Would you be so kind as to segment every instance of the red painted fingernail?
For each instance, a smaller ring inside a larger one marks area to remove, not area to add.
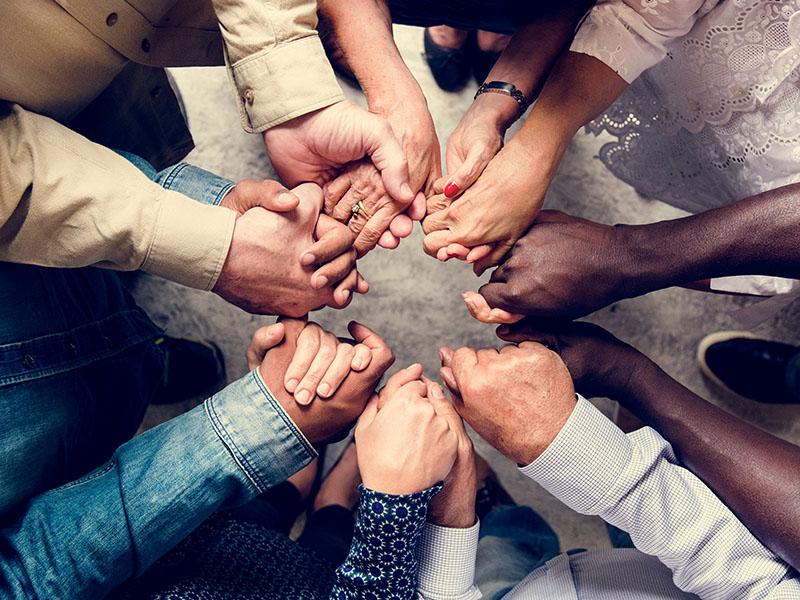
[[[446,197],[450,198],[456,195],[460,188],[456,183],[451,181],[446,186],[444,189],[444,193]]]

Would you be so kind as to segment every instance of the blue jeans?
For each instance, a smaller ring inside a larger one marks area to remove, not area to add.
[[[476,564],[476,583],[486,600],[498,600],[502,598],[532,571],[560,553],[558,536],[540,515],[527,506],[503,506],[492,509],[481,522]]]
[[[125,291],[115,273],[93,268],[55,269],[0,263],[0,419],[0,453],[0,598],[100,598],[123,581],[142,572],[218,509],[237,506],[287,478],[316,454],[254,371],[231,385],[195,409],[130,440],[163,372],[163,358],[153,340],[161,333]],[[136,163],[163,186],[193,194],[196,200],[217,204],[232,183],[185,164],[157,173],[145,163]]]

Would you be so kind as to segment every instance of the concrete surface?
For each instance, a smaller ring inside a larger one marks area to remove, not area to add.
[[[349,319],[359,320],[378,330],[398,354],[395,369],[419,360],[429,375],[438,372],[437,349],[442,345],[492,346],[498,343],[492,328],[473,321],[463,306],[460,293],[481,283],[462,262],[438,263],[423,253],[419,229],[395,251],[375,250],[359,265],[373,289],[366,297],[358,297],[344,313],[325,309],[312,317],[324,326],[342,334]],[[737,328],[729,312],[753,301],[747,299],[712,295],[672,288],[608,307],[590,318],[653,357],[666,371],[703,396],[779,435],[800,443],[800,407],[764,407],[721,396],[707,386],[695,363],[695,349],[701,337],[715,330]],[[173,72],[184,99],[197,147],[188,161],[235,180],[251,177],[274,177],[259,137],[245,134],[240,127],[231,89],[223,69],[178,69]],[[230,380],[241,376],[246,370],[244,353],[253,330],[272,319],[251,316],[214,296],[144,276],[138,282],[137,297],[154,319],[172,334],[214,339],[225,352]],[[545,204],[602,222],[646,222],[678,216],[680,212],[659,202],[642,200],[631,188],[615,179],[595,157],[603,141],[580,133],[569,149]],[[607,536],[600,520],[574,514],[516,472],[515,467],[478,440],[479,451],[487,457],[517,501],[529,504],[542,514],[560,535],[563,548],[608,546]],[[425,89],[443,148],[447,138],[471,100],[472,88],[455,95],[442,92],[435,85],[421,54],[422,31],[402,26],[397,31],[398,42],[411,69]],[[757,332],[796,343],[800,337],[800,302],[758,328]],[[361,102],[359,93],[344,86],[349,97]],[[611,411],[612,403],[603,402],[604,409]]]

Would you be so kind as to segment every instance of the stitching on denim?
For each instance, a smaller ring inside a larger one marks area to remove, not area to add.
[[[165,189],[172,190],[172,185],[179,174],[183,170],[188,166],[188,163],[182,162],[177,165],[173,167],[161,185]]]
[[[116,461],[112,459],[105,466],[94,471],[81,478],[65,484],[56,489],[55,491],[69,489],[90,482],[110,472],[116,465]]]
[[[227,182],[220,190],[217,195],[214,201],[213,206],[219,206],[222,200],[235,186],[235,183]]]
[[[236,464],[254,486],[259,493],[266,491],[267,487],[260,482],[260,478],[255,473],[251,473],[250,469],[240,461],[240,456],[241,452],[236,446],[227,431],[222,424],[214,409],[214,397],[210,397],[204,404],[206,414],[210,421],[215,432],[223,443]]]

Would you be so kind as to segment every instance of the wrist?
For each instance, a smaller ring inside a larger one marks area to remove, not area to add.
[[[476,516],[474,506],[474,494],[472,494],[473,502],[463,502],[460,506],[454,503],[445,507],[440,511],[434,506],[436,498],[429,509],[428,516],[428,522],[441,527],[457,529],[466,529],[472,527],[476,521]]]
[[[400,111],[406,112],[410,107],[416,110],[423,108],[427,112],[427,101],[421,87],[406,69],[393,74],[392,78],[386,79],[382,78],[366,82],[362,84],[369,111],[384,116],[388,116]]]
[[[521,116],[519,103],[513,98],[505,94],[491,93],[483,93],[474,99],[465,116],[488,123],[499,132],[502,136],[511,125]]]

